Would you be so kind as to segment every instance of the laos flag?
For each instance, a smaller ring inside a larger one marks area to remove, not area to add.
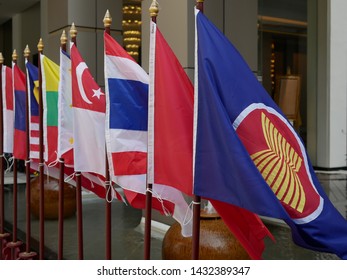
[[[25,160],[27,156],[26,153],[26,90],[25,75],[22,71],[17,64],[13,63],[12,67],[13,71],[12,75],[13,77],[14,102],[14,139],[13,154],[14,158],[18,159]]]
[[[196,34],[195,123],[194,152],[195,158],[194,193],[198,195],[241,207],[257,214],[284,220],[291,228],[293,241],[300,246],[314,250],[334,253],[343,259],[347,259],[347,222],[330,201],[316,177],[302,142],[290,123],[258,81],[239,53],[223,34],[200,12],[196,10]],[[222,209],[222,217],[229,214]]]

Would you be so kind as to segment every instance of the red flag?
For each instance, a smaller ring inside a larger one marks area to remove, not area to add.
[[[150,159],[149,168],[153,173],[152,175],[155,183],[171,186],[179,189],[189,195],[192,195],[193,177],[193,123],[194,89],[188,77],[172,51],[160,32],[156,27],[156,23],[152,23],[151,31],[155,34],[155,51],[154,62],[155,66],[151,71],[154,82],[154,88],[150,89],[151,98],[149,107],[153,108],[149,113],[152,117],[154,121],[149,123],[149,127],[152,131],[153,139],[149,142],[154,144],[152,148],[153,152]],[[217,211],[226,224],[253,259],[260,259],[264,248],[264,244],[263,240],[266,235],[271,235],[258,216],[248,211],[241,208],[217,201],[211,201]]]
[[[150,74],[154,80],[154,88],[150,86],[150,104],[149,119],[155,121],[151,123],[149,120],[149,130],[152,130],[153,140],[148,142],[153,144],[153,148],[149,147],[149,174],[149,178],[154,177],[154,183],[174,187],[189,195],[192,195],[192,189],[193,175],[192,177],[193,139],[193,86],[185,72],[158,29],[156,29],[155,44],[154,71]]]

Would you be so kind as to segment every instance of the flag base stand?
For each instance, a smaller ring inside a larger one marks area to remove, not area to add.
[[[44,189],[44,219],[58,219],[59,215],[59,180],[48,176],[45,178]],[[66,218],[75,215],[76,209],[76,192],[74,187],[69,184],[65,183],[64,186],[64,218]],[[31,192],[30,206],[31,212],[35,217],[39,218],[40,192],[39,176],[36,176],[31,182],[30,190]]]
[[[200,240],[199,259],[204,260],[249,260],[250,258],[248,254],[237,239],[234,236],[217,213],[207,213],[202,210],[200,217]],[[169,229],[166,233],[162,245],[162,259],[167,260],[187,260],[192,259],[192,237],[183,237],[181,233],[181,228],[180,224],[176,222]]]
[[[20,248],[23,244],[23,242],[21,241],[12,241],[7,243],[5,249],[4,247],[3,254],[8,257],[5,258],[9,259],[14,260],[18,258],[20,252]]]
[[[21,260],[33,260],[37,255],[37,253],[35,252],[21,252],[19,255],[18,259]]]
[[[8,256],[4,255],[4,253],[3,252],[6,247],[7,241],[8,243],[7,239],[11,236],[10,235],[9,233],[0,233],[0,260],[3,259],[8,259]]]

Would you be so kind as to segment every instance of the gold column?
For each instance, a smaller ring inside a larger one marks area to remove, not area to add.
[[[141,18],[141,14],[142,10],[141,5],[142,0],[123,0],[123,19],[122,23],[123,35],[123,45],[127,52],[139,63],[140,58],[139,56],[141,44],[141,25],[142,23]]]

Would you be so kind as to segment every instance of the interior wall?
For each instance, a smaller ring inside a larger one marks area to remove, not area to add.
[[[41,28],[41,33],[45,43],[45,54],[51,59],[57,63],[59,62],[60,37],[64,29],[70,40],[70,29],[73,22],[76,26],[77,32],[77,46],[82,56],[100,87],[104,87],[104,63],[103,54],[104,50],[103,35],[104,30],[103,19],[108,8],[112,18],[111,34],[120,44],[122,39],[121,33],[122,27],[122,0],[41,0],[41,19],[42,23]]]
[[[8,20],[0,26],[0,51],[2,52],[4,59],[4,64],[8,66],[12,65],[11,64],[12,56],[12,20]]]

